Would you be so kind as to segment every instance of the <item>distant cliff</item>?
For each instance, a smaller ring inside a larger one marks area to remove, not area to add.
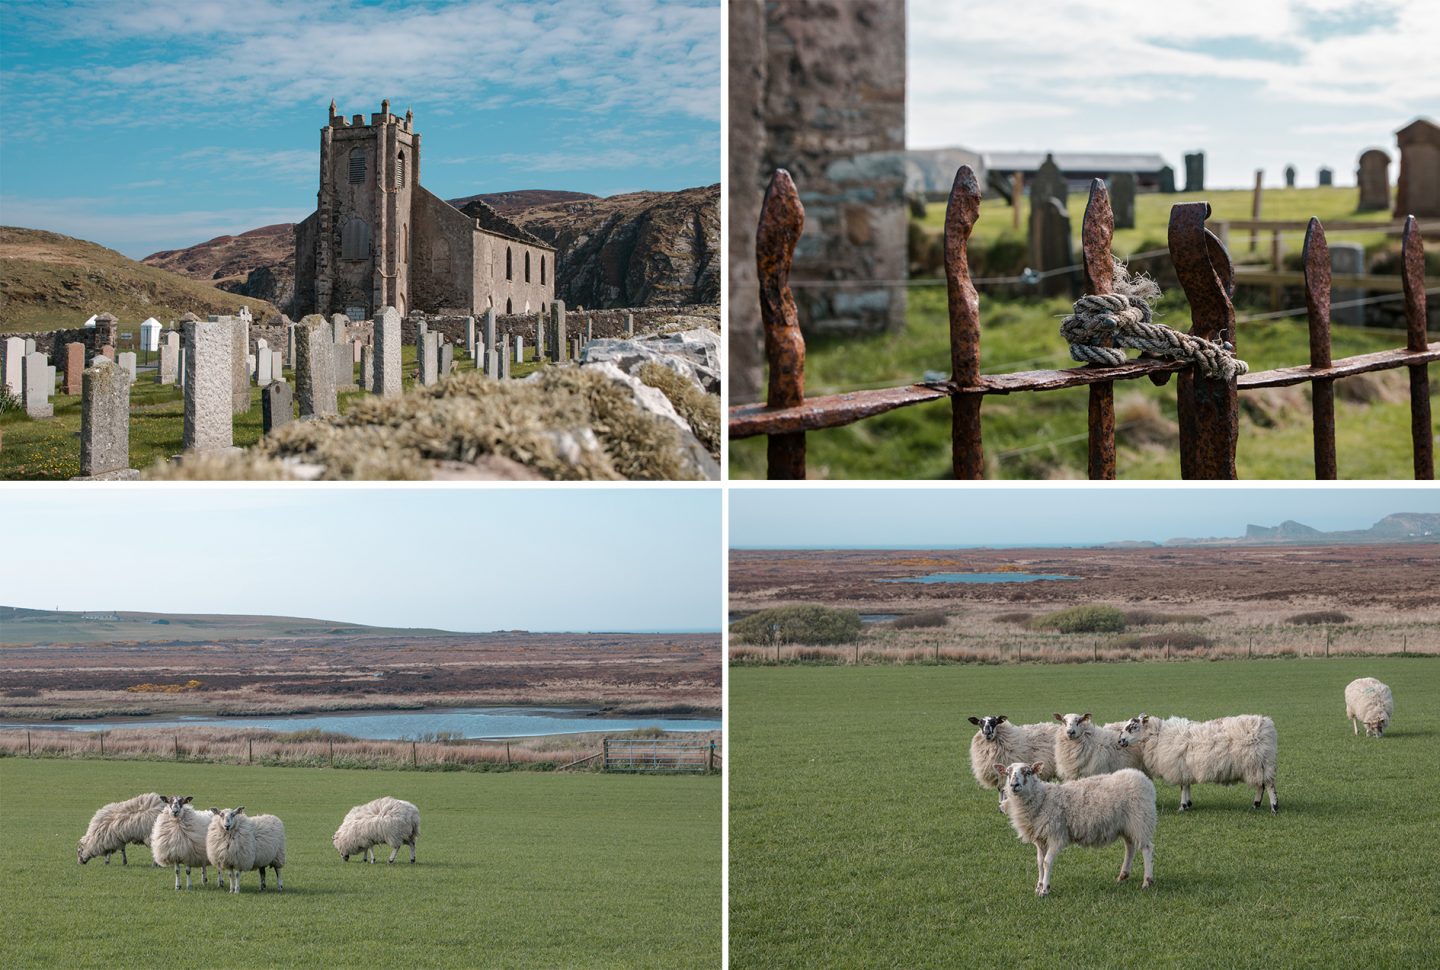
[[[1272,527],[1248,524],[1245,537],[1181,538],[1168,540],[1164,545],[1171,546],[1375,544],[1402,542],[1440,542],[1440,513],[1396,513],[1387,516],[1368,529],[1325,532],[1294,521],[1287,521]]]

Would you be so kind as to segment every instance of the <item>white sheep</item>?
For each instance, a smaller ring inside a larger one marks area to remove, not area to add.
[[[1264,792],[1268,790],[1272,813],[1278,813],[1278,799],[1275,785],[1278,759],[1278,740],[1273,720],[1262,715],[1239,715],[1201,722],[1175,717],[1163,720],[1143,714],[1127,721],[1119,739],[1123,746],[1139,746],[1146,773],[1181,788],[1180,812],[1193,807],[1190,797],[1190,786],[1199,783],[1231,784],[1243,783],[1255,789],[1254,808],[1259,809]]]
[[[283,880],[281,870],[285,864],[285,833],[283,823],[277,816],[267,814],[250,817],[255,830],[255,841],[256,851],[253,865],[259,872],[261,892],[266,889],[266,870],[267,866],[273,870],[279,892],[283,890]]]
[[[202,868],[202,884],[208,883],[208,865],[207,836],[212,816],[210,811],[196,811],[190,806],[193,796],[165,796],[165,807],[158,815],[153,825],[150,840],[151,851],[157,865],[174,867],[175,889],[180,890],[180,872],[183,865],[185,872],[185,888],[192,888],[191,870],[194,865]]]
[[[401,845],[410,845],[410,863],[416,862],[416,844],[420,830],[420,817],[418,809],[413,803],[386,796],[351,809],[346,815],[331,841],[345,862],[349,855],[362,852],[369,863],[374,864],[373,846],[387,843],[392,849],[388,862],[393,864]]]
[[[122,856],[122,864],[128,865],[127,844],[148,844],[155,819],[165,806],[164,797],[154,792],[136,796],[128,800],[104,805],[94,813],[85,833],[77,844],[77,859],[80,864],[86,864],[92,858],[103,855],[107,866],[111,855],[118,850]]]
[[[1113,772],[1125,768],[1144,769],[1139,749],[1122,746],[1119,742],[1119,732],[1126,722],[1116,722],[1100,726],[1093,723],[1090,713],[1080,714],[1071,713],[1063,715],[1055,713],[1054,718],[1060,725],[1054,745],[1055,774],[1064,781]]]
[[[1130,768],[1060,784],[1047,783],[1039,776],[1044,765],[1017,763],[1007,765],[996,764],[992,768],[1003,777],[1010,795],[1004,807],[1021,841],[1035,845],[1039,874],[1035,892],[1039,896],[1048,896],[1054,863],[1061,849],[1071,843],[1089,847],[1105,847],[1122,838],[1126,851],[1117,882],[1128,880],[1136,848],[1142,853],[1144,874],[1142,889],[1153,885],[1153,845],[1157,822],[1155,785],[1141,772]]]
[[[1345,689],[1346,715],[1351,721],[1353,732],[1358,735],[1358,724],[1364,723],[1367,736],[1381,738],[1393,715],[1393,696],[1389,687],[1375,678],[1354,679]]]
[[[240,874],[255,868],[256,852],[256,831],[252,820],[244,815],[244,806],[231,809],[211,808],[213,815],[207,834],[207,855],[210,863],[227,876],[229,893],[240,893]]]
[[[999,801],[1002,807],[1006,797],[1001,778],[994,773],[993,765],[1022,761],[1026,763],[1042,762],[1046,764],[1044,778],[1048,780],[1056,777],[1049,763],[1053,758],[1057,725],[1050,723],[1020,725],[1012,724],[1004,714],[996,716],[968,717],[969,722],[979,727],[970,744],[970,761],[973,775],[982,788],[999,789]]]

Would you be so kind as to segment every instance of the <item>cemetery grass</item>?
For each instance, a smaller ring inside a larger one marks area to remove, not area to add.
[[[0,758],[0,830],[10,847],[0,900],[7,917],[0,962],[8,966],[160,966],[188,952],[210,965],[230,967],[359,966],[383,962],[399,966],[612,966],[713,967],[720,961],[721,786],[717,777],[436,773],[59,761]],[[172,871],[151,868],[148,849],[130,847],[130,865],[76,864],[74,845],[98,804],[151,790],[192,794],[200,806],[244,804],[251,813],[277,813],[287,828],[285,891],[258,893],[258,875],[246,873],[238,898],[210,886],[175,892]],[[416,865],[403,848],[394,866],[359,862],[342,863],[329,840],[347,809],[386,793],[415,802],[423,815]]]
[[[734,966],[975,966],[1003,946],[1006,964],[1090,967],[1116,964],[1177,966],[1434,966],[1440,957],[1432,886],[1440,879],[1440,857],[1432,833],[1440,777],[1432,768],[1440,710],[1422,701],[1440,691],[1440,662],[1396,658],[1114,665],[896,668],[736,668],[731,670],[730,953]],[[996,809],[996,793],[978,788],[968,767],[969,715],[1006,713],[1015,722],[1049,721],[1053,711],[1090,711],[1103,722],[1144,711],[1202,718],[1254,711],[1273,716],[1279,734],[1279,816],[1251,809],[1252,792],[1244,787],[1195,786],[1193,813],[1177,814],[1178,788],[1159,782],[1154,888],[1140,890],[1140,859],[1129,883],[1115,884],[1123,847],[1062,850],[1047,900],[1034,897],[1035,855]],[[1344,715],[1343,686],[1359,676],[1377,676],[1395,690],[1397,718],[1384,740],[1353,736]]]
[[[808,341],[806,366],[807,396],[898,385],[948,373],[949,331],[944,287],[911,289],[906,333]],[[843,479],[936,479],[951,475],[950,404],[944,400],[896,410],[846,427],[807,433],[807,458],[811,477]],[[1078,388],[1054,392],[987,397],[982,411],[987,477],[1021,479],[1086,477],[1088,389]],[[1336,381],[1336,432],[1341,478],[1408,478],[1412,473],[1407,379],[1403,370]],[[1237,463],[1241,479],[1305,479],[1314,477],[1309,386],[1240,393],[1242,411]],[[999,298],[981,295],[983,373],[1074,367],[1057,326],[1070,307],[1066,301]],[[1175,379],[1158,389],[1145,379],[1116,384],[1117,473],[1120,478],[1173,479],[1180,477]],[[1308,333],[1303,319],[1253,322],[1240,326],[1240,352],[1253,371],[1303,363],[1309,359]],[[1404,346],[1403,332],[1336,326],[1332,330],[1335,358]],[[765,438],[757,437],[731,443],[730,474],[738,479],[765,477]],[[1181,293],[1163,296],[1156,320],[1181,329],[1189,328],[1188,306]],[[1432,378],[1432,396],[1440,386]]]
[[[81,396],[56,393],[52,398],[54,418],[33,420],[20,409],[0,412],[0,435],[4,439],[0,452],[0,479],[65,480],[79,475],[79,436],[81,421]],[[131,467],[144,471],[158,461],[166,460],[182,452],[184,409],[183,392],[178,385],[154,384],[154,371],[141,371],[131,389],[131,418],[129,436]],[[260,387],[251,387],[251,408],[244,414],[234,416],[233,439],[237,447],[250,447],[264,435]],[[415,347],[407,343],[402,347],[403,387],[408,391],[414,387]],[[526,363],[513,365],[512,378],[523,377],[545,365],[535,362],[528,347]],[[338,402],[342,414],[367,392],[341,392]],[[456,356],[457,369],[473,369],[473,364],[462,349]],[[285,368],[285,379],[294,382],[293,370]]]

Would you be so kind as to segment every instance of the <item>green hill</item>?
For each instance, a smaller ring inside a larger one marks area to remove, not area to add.
[[[91,315],[107,311],[132,328],[151,315],[165,323],[189,311],[201,316],[233,313],[247,305],[257,319],[277,311],[264,301],[219,290],[205,283],[129,259],[122,254],[90,242],[40,230],[0,226],[0,333],[78,327]]]
[[[290,617],[213,614],[177,614],[103,610],[81,611],[56,611],[0,606],[0,645],[40,645],[53,643],[146,642],[200,639],[210,641],[269,638],[333,636],[388,636],[398,634],[421,636],[444,635],[441,630],[376,627],[330,620]]]

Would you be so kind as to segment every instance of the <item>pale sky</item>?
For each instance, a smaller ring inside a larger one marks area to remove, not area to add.
[[[44,609],[288,615],[384,626],[429,627],[468,632],[514,629],[538,631],[651,631],[718,630],[722,619],[721,497],[715,489],[637,487],[421,488],[159,486],[151,482],[139,488],[6,487],[4,554],[0,559],[0,605]]]
[[[1290,519],[1327,531],[1368,528],[1386,515],[1398,512],[1440,513],[1440,489],[1421,487],[1381,488],[1240,488],[1213,484],[1181,488],[1137,488],[1071,483],[1058,489],[1049,484],[1036,488],[993,487],[877,489],[810,487],[803,489],[732,488],[729,518],[731,548],[807,548],[1005,546],[1102,543],[1112,541],[1244,535],[1246,524],[1273,526]]]
[[[1353,185],[1359,153],[1380,146],[1395,159],[1389,178],[1398,177],[1394,131],[1420,115],[1440,120],[1440,6],[1435,0],[1062,0],[1022,0],[1012,3],[960,0],[909,0],[907,41],[909,54],[907,140],[911,149],[957,145],[980,151],[1027,150],[1158,152],[1173,166],[1183,187],[1183,153],[1205,149],[1208,188],[1251,187],[1256,168],[1264,168],[1266,185],[1282,185],[1285,165],[1295,164],[1300,187],[1315,186],[1320,165],[1333,168],[1336,184]]]

